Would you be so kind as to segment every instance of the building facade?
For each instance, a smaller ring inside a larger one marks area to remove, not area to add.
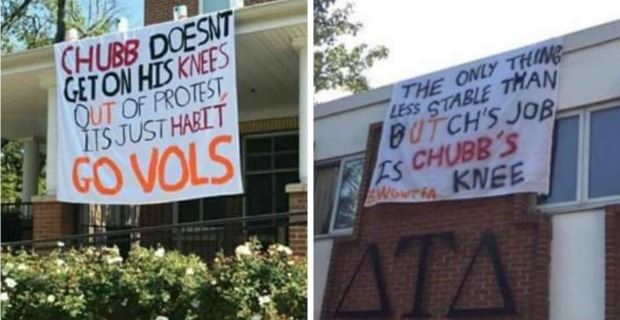
[[[217,242],[221,245],[223,237],[230,246],[252,234],[266,240],[290,244],[297,253],[305,254],[306,248],[305,214],[271,219],[268,227],[263,227],[266,221],[258,222],[260,216],[305,211],[307,171],[306,156],[307,144],[306,127],[308,110],[307,101],[307,2],[302,0],[256,1],[204,1],[200,0],[170,1],[146,0],[144,14],[145,26],[172,20],[175,11],[184,10],[190,16],[231,8],[235,9],[237,87],[244,190],[244,195],[200,199],[154,205],[132,206],[69,204],[56,201],[57,174],[56,92],[53,47],[46,47],[2,56],[2,138],[22,142],[24,147],[22,202],[18,204],[3,204],[3,209],[11,206],[32,213],[32,239],[37,240],[76,234],[102,233],[136,228],[169,226],[207,221],[241,218],[256,218],[254,222],[239,223],[236,229],[220,230]],[[156,228],[148,241],[142,233],[141,242],[170,242],[194,247],[206,243],[202,234],[199,240],[179,235],[183,229],[167,232]],[[37,189],[41,158],[45,159],[45,192],[37,195]],[[189,233],[218,233],[204,226]]]
[[[566,35],[559,82],[559,94],[552,153],[551,191],[549,195],[522,194],[465,200],[416,204],[385,204],[367,208],[362,207],[370,173],[374,165],[383,119],[388,106],[392,87],[388,86],[315,106],[315,126],[314,279],[315,319],[371,318],[376,319],[427,318],[433,319],[464,318],[577,320],[582,319],[615,319],[620,317],[620,164],[620,146],[616,138],[620,132],[620,20]]]

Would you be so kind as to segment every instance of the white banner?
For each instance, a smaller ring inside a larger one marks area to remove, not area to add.
[[[242,193],[239,146],[235,61],[235,36],[233,12],[229,10],[179,21],[160,24],[124,33],[117,33],[76,41],[60,43],[55,46],[58,116],[58,177],[57,198],[64,202],[110,204],[138,204],[157,203],[221,195]]]
[[[558,73],[563,39],[557,38],[395,84],[384,122],[377,159],[365,204],[367,206],[387,202],[419,202],[482,197],[522,192],[548,193],[549,185],[552,134],[557,102]]]

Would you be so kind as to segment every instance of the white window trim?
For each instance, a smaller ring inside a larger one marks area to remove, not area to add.
[[[618,203],[620,200],[620,195],[614,195],[588,199],[589,179],[590,123],[591,117],[591,113],[602,110],[620,107],[620,98],[610,101],[566,111],[559,111],[556,120],[576,115],[579,116],[577,174],[577,188],[575,201],[561,202],[549,204],[538,205],[538,209],[549,214],[566,213],[601,208],[609,205]]]
[[[349,228],[341,229],[335,229],[335,222],[337,211],[342,180],[344,168],[344,164],[348,161],[360,160],[364,160],[364,154],[358,154],[341,158],[338,171],[338,178],[336,187],[335,192],[334,199],[330,213],[330,221],[329,225],[328,236],[343,236],[352,234],[353,230],[353,226]]]

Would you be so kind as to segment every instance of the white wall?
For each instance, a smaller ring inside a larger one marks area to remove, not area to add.
[[[560,69],[560,77],[558,91],[559,110],[565,110],[620,98],[620,38],[620,20],[571,34],[565,36],[565,52]],[[381,88],[318,105],[315,109],[315,160],[325,159],[365,151],[368,128],[369,124],[383,120],[390,96],[391,86]]]
[[[315,121],[315,140],[314,144],[315,150],[314,156],[315,160],[324,159],[360,152],[365,150],[368,130],[370,124],[382,120],[385,113],[387,102],[384,102],[353,110],[337,114]]]
[[[325,289],[332,247],[333,240],[328,238],[321,239],[314,240],[314,319],[320,319],[320,315],[323,301],[323,294]]]
[[[595,46],[568,52],[563,58],[560,70],[558,101],[560,110],[572,108],[612,99],[620,97],[620,38],[616,40],[600,44]],[[569,46],[571,37],[567,37],[565,45]],[[620,31],[620,22],[618,25]]]
[[[553,228],[553,238],[551,248],[550,314],[550,320],[604,320],[604,280],[605,276],[604,227],[604,210],[598,210],[579,213],[562,214],[553,216],[552,220]]]

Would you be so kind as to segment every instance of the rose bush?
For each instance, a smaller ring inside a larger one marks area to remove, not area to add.
[[[199,319],[306,319],[306,261],[293,256],[289,248],[276,244],[264,250],[255,239],[238,247],[235,256],[229,257],[219,254],[209,268],[198,256],[166,252],[163,248],[151,249],[134,246],[125,260],[121,257],[117,248],[97,249],[90,247],[79,250],[56,250],[46,256],[23,252],[1,252],[0,315],[2,319],[146,319],[150,320]]]

